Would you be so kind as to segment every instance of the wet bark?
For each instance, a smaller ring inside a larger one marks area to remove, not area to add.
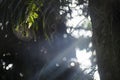
[[[119,78],[120,72],[120,61],[119,63],[120,57],[120,39],[120,31],[119,27],[120,23],[120,5],[120,1],[116,0],[89,0],[89,9],[92,23],[93,29],[93,45],[96,51],[98,67],[99,72],[101,80],[120,80]]]

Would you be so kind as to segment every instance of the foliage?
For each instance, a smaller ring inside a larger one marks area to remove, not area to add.
[[[43,30],[42,34],[43,32],[45,39],[50,40],[53,35],[54,32],[55,30],[56,32],[57,26],[58,28],[58,23],[62,23],[65,22],[65,17],[68,13],[71,14],[71,9],[69,8],[69,4],[71,4],[71,1],[67,0],[48,0],[50,1],[44,0],[18,0],[20,1],[14,0],[9,0],[7,1],[5,0],[0,2],[1,5],[0,5],[2,13],[4,13],[10,16],[5,16],[3,15],[5,14],[1,14],[5,17],[2,17],[1,20],[3,20],[3,24],[6,21],[8,21],[4,19],[8,19],[9,23],[12,24],[13,31],[15,35],[17,34],[21,35],[19,36],[17,35],[18,38],[24,40],[30,40],[34,38],[36,38],[36,31],[39,32],[41,30]],[[64,13],[65,14],[60,15],[59,12],[60,10],[65,12]],[[79,5],[83,3],[84,2],[86,1],[79,0]],[[68,7],[69,9],[70,10],[66,11],[64,9],[64,7]],[[30,38],[30,34],[34,35],[34,36]],[[24,28],[22,30],[24,31],[19,31],[22,29],[20,28]],[[53,32],[52,30],[54,29],[54,31]],[[54,27],[53,26],[54,24]],[[25,38],[27,39],[24,39]]]

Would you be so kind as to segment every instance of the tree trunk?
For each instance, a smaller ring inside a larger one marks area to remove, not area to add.
[[[120,1],[116,0],[89,0],[89,9],[92,23],[93,29],[93,45],[96,51],[98,67],[98,70],[100,75],[100,79],[103,80],[120,80],[119,76],[120,74],[120,61],[119,63],[120,57],[120,39],[120,31],[119,27],[120,23]]]

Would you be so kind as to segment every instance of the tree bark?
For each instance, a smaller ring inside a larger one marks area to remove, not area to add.
[[[93,29],[93,45],[96,51],[98,67],[98,70],[100,75],[100,79],[103,80],[120,80],[119,76],[120,74],[120,61],[119,63],[120,57],[120,46],[119,48],[120,42],[120,31],[119,27],[120,23],[120,1],[116,0],[89,0],[89,9],[92,23]]]

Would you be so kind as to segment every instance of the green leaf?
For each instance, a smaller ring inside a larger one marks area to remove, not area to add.
[[[29,22],[28,24],[28,28],[30,28],[32,26],[32,22]]]
[[[34,4],[32,4],[32,10],[35,10],[36,9],[36,5]]]
[[[29,22],[30,22],[34,23],[34,19],[33,16],[30,16],[29,18]]]
[[[38,14],[35,12],[34,11],[33,16],[34,18],[38,18]]]

